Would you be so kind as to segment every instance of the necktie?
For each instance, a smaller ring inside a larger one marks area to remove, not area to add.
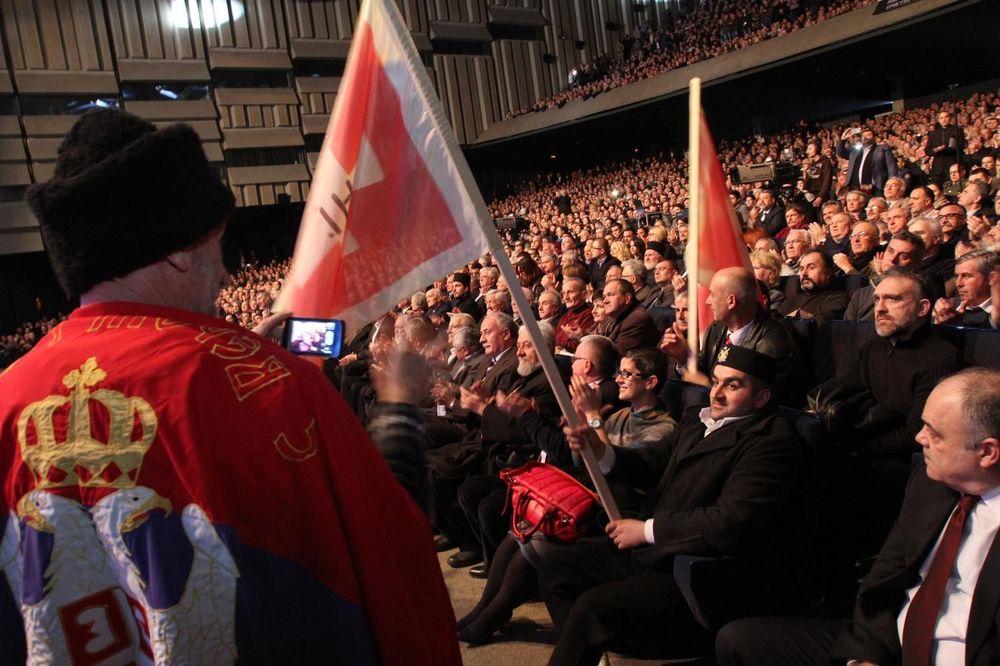
[[[728,333],[724,341],[724,346],[732,346],[732,341],[731,337]]]
[[[870,148],[867,152],[863,150],[858,183],[860,185],[869,185],[872,181],[871,169],[872,155],[874,148]]]
[[[963,495],[948,522],[943,536],[925,577],[908,609],[903,631],[902,644],[903,666],[929,666],[930,662],[934,631],[943,600],[946,586],[951,574],[959,548],[967,517],[980,498],[973,495]]]

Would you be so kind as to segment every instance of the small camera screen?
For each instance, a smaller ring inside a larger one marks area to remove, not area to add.
[[[330,356],[339,356],[343,330],[343,322],[338,320],[294,319],[289,319],[288,324],[287,341],[286,346],[292,353],[307,355]]]

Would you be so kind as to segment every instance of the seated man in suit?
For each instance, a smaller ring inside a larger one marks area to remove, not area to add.
[[[992,327],[991,314],[996,305],[992,300],[990,285],[991,274],[1000,263],[1000,253],[989,249],[981,249],[966,253],[956,259],[955,270],[955,280],[957,297],[953,299],[939,299],[934,308],[934,323],[941,324],[985,328]]]
[[[690,612],[672,575],[672,556],[682,553],[739,557],[751,562],[762,575],[773,566],[786,567],[786,514],[797,495],[803,448],[791,425],[776,414],[771,386],[775,376],[774,359],[745,348],[724,347],[714,368],[709,408],[689,407],[675,432],[663,442],[633,449],[608,446],[588,425],[566,430],[572,449],[590,445],[608,479],[648,493],[637,517],[611,521],[606,528],[607,538],[583,539],[571,545],[552,545],[540,562],[539,580],[543,598],[561,635],[549,665],[597,664],[604,649],[642,656],[686,655],[700,649],[706,636]]]
[[[660,336],[655,323],[647,311],[637,302],[634,287],[627,280],[619,279],[609,279],[603,290],[603,303],[605,307],[605,316],[598,328],[597,333],[612,339],[621,355],[634,348],[654,348]]]
[[[764,354],[776,361],[778,372],[775,388],[777,401],[784,406],[798,406],[803,402],[806,383],[804,367],[789,332],[762,307],[758,300],[759,291],[754,273],[744,268],[728,268],[717,271],[710,283],[708,300],[714,320],[707,330],[698,360],[699,376],[684,375],[683,380],[706,385],[717,358],[722,349],[730,344],[748,348]],[[675,331],[667,328],[659,347],[673,360],[682,373],[690,352],[686,339]]]
[[[869,574],[862,581],[851,626],[841,632],[843,622],[797,618],[757,618],[737,621],[722,628],[716,639],[717,661],[722,666],[766,665],[827,665],[832,660],[864,666],[893,664],[984,665],[1000,660],[1000,637],[996,629],[1000,616],[1000,548],[995,548],[1000,520],[1000,412],[1000,370],[979,367],[967,369],[942,381],[929,396],[922,414],[923,426],[916,439],[923,448],[923,461],[911,475],[899,517]]]

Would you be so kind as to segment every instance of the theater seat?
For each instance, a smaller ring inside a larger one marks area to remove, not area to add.
[[[962,350],[965,362],[971,366],[982,366],[992,368],[1000,368],[1000,331],[989,329],[952,326],[934,326],[936,333]]]
[[[876,336],[874,321],[863,321],[859,322],[838,320],[832,320],[818,327],[812,355],[815,379],[818,383],[835,377],[841,378],[847,376],[857,362],[861,348]]]
[[[676,310],[672,307],[663,307],[655,306],[646,309],[656,325],[661,336],[668,327],[672,326],[676,318]]]

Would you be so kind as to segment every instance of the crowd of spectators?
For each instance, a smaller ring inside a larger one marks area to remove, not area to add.
[[[280,291],[285,277],[290,267],[290,259],[259,264],[246,263],[232,275],[230,284],[221,291],[218,301],[220,311],[227,321],[238,323],[247,328],[252,328],[262,322],[271,312],[271,304]]]
[[[555,95],[513,112],[512,117],[563,106],[567,101],[591,98],[603,92],[726,53],[741,50],[759,42],[792,32],[867,5],[873,4],[874,0],[770,0],[750,3],[739,0],[717,0],[701,3],[692,13],[654,29],[645,24],[623,37],[621,57],[617,60],[604,56],[574,69],[566,88]]]
[[[687,163],[666,155],[577,172],[489,204],[494,217],[515,216],[522,220],[502,235],[518,281],[509,285],[487,255],[416,291],[385,316],[354,334],[341,357],[325,369],[364,422],[377,399],[371,379],[388,370],[393,348],[425,357],[434,383],[423,402],[431,517],[440,549],[455,548],[447,563],[489,578],[482,602],[459,623],[460,637],[473,644],[489,641],[518,605],[541,591],[562,636],[552,663],[588,663],[586,655],[561,661],[565,652],[603,633],[583,631],[596,612],[611,634],[622,630],[616,610],[576,605],[581,577],[562,575],[566,554],[537,541],[520,550],[507,534],[506,491],[496,473],[540,457],[582,477],[572,455],[590,435],[560,430],[558,407],[523,321],[526,315],[538,319],[547,351],[556,354],[578,409],[601,436],[593,446],[633,470],[666,462],[671,447],[655,450],[658,442],[707,438],[738,429],[740,447],[759,440],[784,462],[779,474],[745,488],[726,479],[779,473],[766,465],[744,470],[751,454],[687,476],[691,489],[664,501],[686,505],[667,521],[646,502],[664,490],[654,484],[612,488],[619,503],[641,519],[615,521],[607,528],[618,550],[660,544],[661,538],[694,544],[710,555],[758,557],[773,545],[758,541],[777,532],[777,505],[790,507],[801,461],[794,431],[777,416],[777,407],[812,409],[846,453],[832,469],[850,464],[852,502],[842,498],[849,531],[832,536],[854,556],[874,554],[899,509],[925,401],[941,380],[967,361],[944,330],[955,325],[984,332],[998,327],[1000,288],[997,153],[998,95],[993,92],[882,116],[867,124],[799,125],[780,135],[719,142],[724,169],[764,162],[792,164],[794,177],[788,183],[741,183],[729,175],[730,197],[754,270],[726,269],[712,277],[709,302],[713,318],[697,356],[686,345],[688,303],[683,260],[687,234]],[[217,301],[225,318],[251,328],[265,318],[289,268],[288,262],[242,266]],[[848,357],[833,360],[849,369],[841,374],[819,366],[803,343],[799,323],[812,324],[810,336],[840,318],[872,322],[871,336]],[[701,511],[699,501],[723,507],[755,507],[753,515],[719,516],[698,527],[708,534],[686,534],[676,516]],[[683,410],[671,388],[681,384],[711,392],[711,405]],[[834,575],[830,567],[819,578],[843,597],[854,598],[849,576]],[[42,322],[5,339],[24,346],[55,322]],[[585,602],[640,607],[642,600],[621,593]],[[533,311],[523,314],[512,302],[509,290],[521,288]],[[783,490],[759,503],[755,491],[777,484]],[[757,520],[767,529],[746,533]]]
[[[7,367],[30,350],[35,344],[64,318],[60,316],[38,320],[33,322],[26,322],[18,326],[13,332],[0,336],[0,369]]]

